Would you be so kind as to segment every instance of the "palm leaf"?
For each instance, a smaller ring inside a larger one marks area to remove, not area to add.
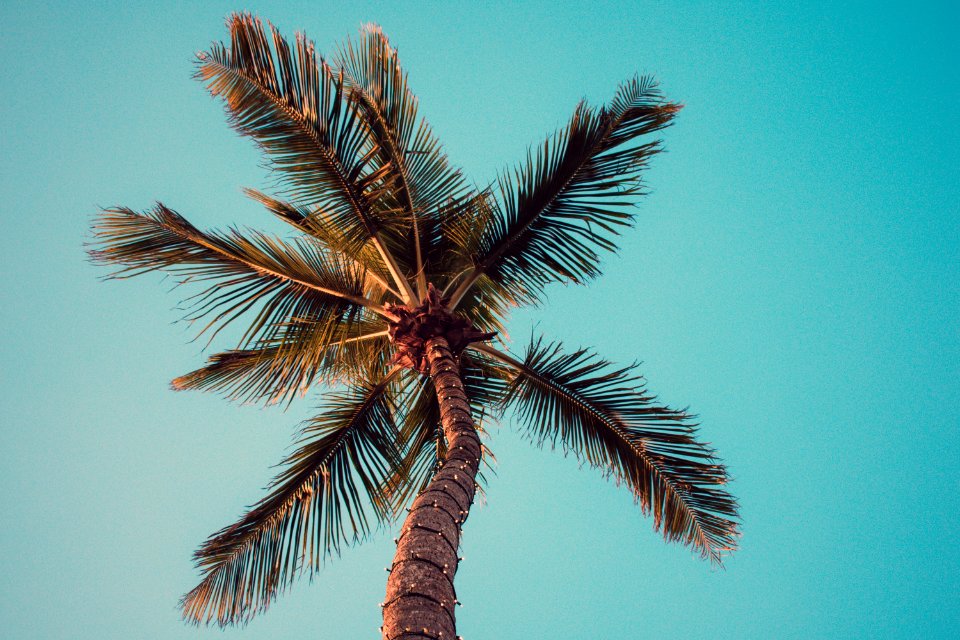
[[[484,345],[473,345],[477,350],[500,359],[511,368],[512,379],[503,404],[514,409],[516,419],[538,445],[557,444],[593,466],[604,470],[629,487],[645,512],[653,515],[655,528],[668,540],[682,542],[717,563],[737,546],[737,503],[722,487],[729,480],[724,466],[716,461],[713,450],[695,439],[696,429],[689,414],[657,404],[645,391],[635,366],[616,369],[608,362],[583,349],[565,354],[558,343],[546,344],[540,339],[532,341],[522,362]]]
[[[298,395],[303,395],[314,382],[334,382],[341,379],[355,381],[375,362],[388,360],[392,353],[385,325],[376,321],[354,324],[349,331],[342,330],[321,334],[319,339],[302,339],[297,333],[308,333],[310,328],[296,330],[302,323],[296,323],[287,329],[281,337],[265,341],[256,348],[233,350],[211,355],[206,366],[174,379],[170,385],[176,390],[198,390],[221,392],[231,400],[252,401],[266,400],[270,404],[294,399]]]
[[[350,325],[361,319],[365,311],[388,316],[384,308],[363,296],[364,272],[335,254],[328,254],[302,241],[290,243],[255,232],[247,237],[232,229],[227,232],[202,232],[174,211],[159,203],[153,210],[140,214],[127,208],[105,209],[96,223],[91,257],[95,262],[120,266],[111,277],[122,278],[156,270],[166,270],[182,277],[181,283],[191,282],[206,283],[206,289],[187,299],[190,310],[186,318],[190,322],[209,319],[200,333],[217,326],[215,333],[239,317],[250,314],[252,319],[240,342],[248,346],[278,335],[285,323],[307,318],[315,329],[321,332]]]
[[[504,296],[522,298],[538,294],[545,284],[554,281],[583,282],[599,275],[599,250],[615,251],[617,230],[631,224],[635,197],[643,193],[640,177],[650,157],[661,150],[658,141],[637,144],[636,139],[668,126],[681,106],[666,101],[650,78],[636,78],[620,86],[611,104],[597,111],[580,102],[566,128],[529,153],[525,163],[512,174],[502,174],[498,181],[498,196],[494,202],[497,215],[492,217],[473,259],[475,266],[452,295],[454,306],[483,274],[508,292]]]
[[[443,214],[439,240],[430,246],[432,251],[431,264],[443,265],[442,276],[437,280],[444,283],[443,296],[447,297],[460,279],[473,269],[473,259],[495,214],[489,192],[481,192],[460,200],[447,203],[444,207],[447,213]],[[468,318],[476,326],[485,331],[505,333],[504,321],[510,308],[534,301],[536,296],[526,295],[516,288],[512,292],[500,286],[481,273],[474,281],[473,285],[463,293],[457,305],[457,311]]]
[[[366,272],[369,281],[364,288],[370,298],[380,301],[382,297],[380,293],[389,293],[397,300],[402,300],[402,294],[393,289],[388,280],[390,276],[384,269],[376,249],[372,244],[368,243],[359,247],[355,246],[322,210],[296,205],[292,203],[266,194],[256,189],[246,188],[244,193],[261,204],[272,214],[303,232],[320,244],[324,251],[348,257]]]
[[[409,88],[407,76],[401,69],[397,52],[377,25],[365,25],[357,43],[349,41],[340,49],[336,58],[336,67],[343,74],[349,99],[370,134],[371,164],[385,173],[384,183],[390,196],[386,201],[387,206],[410,220],[412,229],[404,256],[413,258],[416,262],[408,267],[416,272],[420,296],[426,292],[426,274],[432,270],[425,262],[427,257],[423,237],[423,219],[436,218],[446,200],[459,197],[465,187],[461,174],[451,166],[439,143],[426,122],[418,118],[418,101]]]
[[[386,219],[378,213],[377,203],[385,196],[385,167],[375,168],[370,163],[378,149],[354,111],[346,106],[343,79],[334,75],[326,61],[316,54],[313,43],[299,36],[293,48],[271,24],[267,30],[259,19],[246,14],[234,14],[229,20],[231,45],[215,44],[209,52],[199,54],[197,78],[205,83],[211,95],[223,97],[230,124],[239,132],[255,140],[270,160],[293,200],[323,210],[357,249],[369,241],[373,242],[392,278],[408,298],[413,298],[409,283],[400,271],[387,240],[391,237],[402,237],[402,229],[382,236],[384,228],[403,222],[401,218]]]
[[[185,619],[197,623],[213,621],[222,626],[247,620],[266,609],[272,601],[305,567],[314,572],[326,556],[338,553],[343,545],[357,542],[369,532],[371,504],[378,519],[386,515],[376,507],[385,503],[380,489],[399,464],[393,415],[395,409],[389,388],[396,369],[377,382],[358,384],[340,394],[331,394],[321,415],[306,423],[297,450],[285,460],[286,469],[272,482],[269,495],[256,504],[236,523],[211,536],[194,556],[204,575],[201,583],[182,598],[181,607]]]

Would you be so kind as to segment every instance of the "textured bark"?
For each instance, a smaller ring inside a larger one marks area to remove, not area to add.
[[[452,640],[456,637],[455,612],[457,601],[453,581],[457,569],[461,527],[467,516],[475,494],[475,480],[481,455],[481,445],[470,412],[458,366],[444,336],[429,338],[425,346],[427,360],[440,404],[441,424],[449,448],[440,468],[427,487],[414,501],[403,524],[388,582],[383,611],[383,640],[426,638]]]

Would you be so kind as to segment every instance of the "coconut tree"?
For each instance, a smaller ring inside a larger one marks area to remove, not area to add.
[[[481,438],[480,418],[497,419],[507,412],[535,444],[561,447],[626,486],[666,539],[681,542],[715,563],[734,548],[737,535],[737,503],[723,488],[728,476],[711,449],[698,441],[690,414],[664,406],[646,392],[635,365],[617,367],[588,349],[569,350],[539,335],[513,353],[503,339],[503,323],[511,307],[541,303],[550,282],[585,284],[600,274],[601,254],[615,250],[618,233],[631,226],[644,168],[661,146],[651,135],[669,125],[681,107],[665,99],[651,79],[639,76],[620,85],[610,103],[598,108],[579,103],[566,126],[530,151],[525,160],[485,188],[475,188],[452,166],[419,111],[395,52],[379,28],[369,26],[326,59],[301,35],[292,43],[254,16],[240,14],[229,17],[230,40],[198,55],[196,77],[223,103],[232,128],[257,142],[278,181],[276,193],[246,192],[295,230],[289,239],[254,231],[199,229],[162,203],[143,213],[122,206],[102,210],[95,223],[90,256],[96,262],[115,266],[113,278],[165,269],[196,287],[187,317],[212,338],[226,326],[242,323],[237,347],[211,356],[205,366],[172,381],[173,388],[219,392],[234,400],[286,403],[317,384],[328,388],[320,413],[302,428],[297,446],[264,497],[232,524],[212,535],[194,555],[203,579],[181,599],[182,615],[191,622],[238,623],[265,609],[299,574],[316,572],[324,558],[404,515],[383,602],[383,638],[454,638],[459,536],[491,453]]]

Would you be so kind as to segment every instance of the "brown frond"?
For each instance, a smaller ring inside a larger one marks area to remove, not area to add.
[[[516,419],[537,445],[556,444],[629,487],[645,513],[653,514],[654,526],[668,540],[681,542],[719,564],[723,556],[735,550],[738,533],[737,501],[723,488],[729,480],[725,467],[716,460],[713,450],[696,440],[696,427],[690,414],[657,404],[655,398],[647,394],[633,366],[618,369],[585,349],[564,354],[559,343],[546,344],[539,338],[531,343],[522,362],[481,343],[470,347],[502,361],[510,370],[511,380],[503,405],[514,409]]]
[[[419,296],[425,295],[428,273],[433,271],[428,263],[428,239],[424,237],[425,225],[434,224],[446,201],[460,198],[466,187],[461,173],[451,166],[438,140],[434,137],[428,124],[418,117],[418,101],[409,88],[407,76],[401,68],[397,53],[379,27],[367,24],[356,43],[349,41],[339,50],[335,64],[343,75],[349,102],[357,112],[370,137],[371,164],[385,171],[384,183],[390,196],[385,202],[388,210],[409,220],[410,229],[400,261],[413,258],[406,268],[416,276]]]

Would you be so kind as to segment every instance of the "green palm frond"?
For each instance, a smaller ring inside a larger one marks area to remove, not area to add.
[[[365,284],[366,295],[377,302],[382,301],[382,293],[389,293],[398,301],[402,301],[402,294],[396,291],[389,282],[389,273],[385,270],[375,247],[370,242],[359,247],[347,239],[344,234],[322,210],[296,205],[292,203],[266,194],[256,189],[248,188],[243,190],[247,196],[263,205],[267,210],[278,218],[288,223],[318,242],[327,253],[336,253],[350,258],[361,268],[365,270],[369,282]]]
[[[443,264],[443,277],[438,280],[444,283],[443,296],[449,296],[456,284],[474,269],[473,259],[495,214],[488,191],[445,204],[447,212],[442,218],[442,240],[433,245],[435,253],[430,264]],[[484,274],[480,274],[474,281],[472,286],[463,293],[457,305],[457,311],[467,317],[478,327],[485,331],[504,332],[504,324],[510,309],[535,300],[535,296],[528,295],[517,287],[510,291],[498,285]]]
[[[459,302],[457,312],[469,318],[474,325],[484,331],[496,332],[502,335],[506,332],[505,323],[511,308],[519,306],[519,302],[514,298],[505,297],[505,290],[489,280],[486,276],[481,276]]]
[[[318,332],[316,337],[306,336],[312,327],[310,323],[295,323],[285,329],[282,335],[264,341],[255,349],[232,350],[211,355],[206,366],[174,379],[170,385],[176,390],[196,390],[220,392],[232,400],[256,402],[263,399],[269,404],[291,400],[302,395],[316,382],[356,381],[374,363],[387,361],[393,353],[384,322],[369,321],[352,324],[349,330]]]
[[[212,95],[223,97],[230,125],[240,133],[253,138],[265,153],[294,201],[323,210],[357,249],[369,241],[373,243],[395,282],[410,299],[414,297],[408,281],[397,264],[390,238],[402,236],[405,222],[401,216],[383,217],[383,209],[376,204],[389,195],[384,181],[390,168],[371,164],[379,149],[355,111],[347,105],[343,77],[334,74],[325,60],[316,53],[313,43],[299,36],[293,48],[271,24],[266,29],[259,19],[246,14],[233,14],[228,23],[231,34],[231,45],[215,44],[208,53],[200,53],[196,77],[205,84]]]
[[[207,322],[200,333],[217,326],[214,333],[242,315],[251,315],[252,319],[240,342],[243,347],[276,336],[284,324],[305,318],[322,331],[351,326],[367,314],[389,315],[382,306],[363,296],[364,272],[355,265],[302,241],[286,242],[255,231],[248,237],[233,229],[226,232],[203,232],[172,210],[159,203],[154,209],[141,214],[127,208],[105,209],[96,222],[90,255],[94,262],[120,266],[111,277],[122,278],[156,270],[164,270],[181,277],[181,283],[193,282],[206,285],[201,292],[187,299],[190,310],[185,319],[193,323],[205,318]]]
[[[439,406],[432,383],[428,378],[421,378],[408,385],[408,391],[401,404],[404,408],[402,421],[399,426],[399,447],[403,454],[402,462],[396,473],[387,480],[384,488],[392,513],[397,514],[421,491],[437,469],[446,451],[440,420]]]
[[[651,78],[636,78],[620,86],[611,104],[598,110],[579,103],[567,127],[529,153],[526,162],[512,174],[502,174],[498,182],[497,215],[492,218],[473,259],[475,266],[452,295],[455,305],[482,274],[517,298],[538,296],[544,285],[553,281],[583,282],[599,275],[599,250],[614,251],[618,229],[632,224],[636,196],[643,193],[640,178],[649,158],[660,150],[659,141],[637,143],[637,138],[667,127],[681,106],[666,101]]]
[[[647,395],[634,366],[615,369],[610,363],[583,349],[565,354],[558,343],[546,344],[539,339],[532,341],[522,362],[484,345],[473,345],[478,351],[498,358],[511,368],[512,380],[503,404],[514,409],[517,420],[538,445],[557,444],[597,468],[602,469],[630,488],[645,513],[653,513],[654,525],[668,540],[682,542],[717,563],[737,546],[737,503],[722,487],[729,481],[725,467],[715,459],[713,450],[695,439],[696,429],[689,414],[657,404],[654,397]]]
[[[397,52],[377,25],[365,25],[358,42],[347,41],[336,57],[336,67],[344,76],[348,98],[368,130],[371,141],[372,165],[385,173],[384,183],[390,196],[385,202],[394,214],[398,213],[410,220],[412,229],[403,256],[414,259],[414,263],[407,266],[416,274],[420,296],[426,292],[426,273],[433,271],[426,262],[427,255],[423,235],[425,222],[442,212],[441,206],[448,200],[458,198],[466,187],[460,172],[452,167],[428,124],[418,117],[418,101],[409,88],[407,76],[401,68]]]
[[[357,108],[376,145],[378,166],[388,167],[391,174],[388,182],[405,212],[433,214],[449,199],[462,195],[465,185],[461,172],[452,166],[427,122],[418,117],[418,101],[409,88],[407,74],[401,69],[398,54],[378,25],[364,25],[358,42],[348,41],[338,52],[335,65],[344,75],[351,103]]]
[[[272,482],[269,495],[256,504],[236,523],[211,536],[194,556],[204,576],[200,584],[183,597],[181,607],[185,619],[196,623],[215,622],[221,626],[244,621],[267,608],[274,598],[303,570],[316,571],[325,557],[338,553],[343,545],[359,541],[371,530],[371,515],[381,521],[387,514],[377,507],[386,503],[381,491],[386,479],[399,467],[399,455],[395,447],[397,429],[393,416],[395,408],[389,386],[397,371],[391,371],[376,383],[360,383],[344,392],[329,395],[322,413],[305,425],[297,450],[285,460],[285,470]]]

